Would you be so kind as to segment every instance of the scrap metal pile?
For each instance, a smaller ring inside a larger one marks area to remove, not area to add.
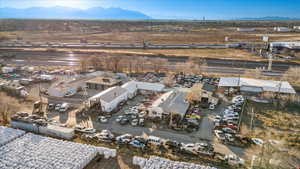
[[[136,157],[133,158],[133,164],[137,165],[142,169],[216,169],[215,167],[205,166],[192,163],[182,162],[177,161],[173,161],[168,159],[155,156],[152,156],[148,159],[143,158],[134,156]]]

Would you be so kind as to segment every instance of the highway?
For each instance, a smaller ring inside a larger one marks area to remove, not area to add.
[[[25,65],[41,65],[64,66],[76,66],[80,65],[80,60],[88,57],[94,54],[93,53],[87,52],[80,52],[76,53],[76,52],[71,53],[65,52],[34,51],[12,50],[8,50],[0,49],[0,55],[7,54],[12,54],[16,56],[11,59],[5,60],[6,63]],[[269,63],[265,62],[249,61],[237,60],[233,60],[217,59],[207,58],[206,60],[208,67],[205,71],[210,73],[231,74],[242,74],[247,69],[254,69],[258,67],[267,67]],[[291,66],[300,66],[300,64],[292,63],[285,63],[273,61],[273,69],[276,72],[265,72],[265,75],[274,76],[279,76]],[[158,57],[167,59],[170,64],[166,66],[171,70],[174,67],[174,63],[178,64],[183,63],[187,61],[189,57],[183,56],[174,57],[166,56],[144,56],[142,57],[156,58]],[[133,57],[141,57],[139,54]]]
[[[0,48],[5,48],[9,47],[18,48],[67,48],[88,49],[146,49],[144,48],[151,49],[203,49],[208,48],[217,49],[232,48],[241,47],[245,48],[250,46],[253,47],[253,45],[246,43],[242,43],[220,44],[147,44],[137,43],[133,44],[127,43],[69,43],[47,42],[3,42],[1,43],[0,44]]]

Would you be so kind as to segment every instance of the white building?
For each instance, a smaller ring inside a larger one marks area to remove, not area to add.
[[[300,47],[300,42],[272,42],[271,44],[270,42],[270,47],[271,49],[278,48],[291,48]]]
[[[294,26],[293,29],[298,30],[300,30],[300,26]]]
[[[131,98],[132,98],[137,94],[138,90],[152,91],[155,92],[162,92],[164,90],[165,86],[163,84],[157,83],[140,82],[134,81],[130,81],[121,86],[121,87],[127,90],[128,92],[128,97]]]
[[[296,93],[293,87],[286,81],[277,81],[267,80],[253,79],[247,78],[229,77],[222,77],[221,79],[220,77],[219,87],[239,87],[242,89],[247,90],[251,90],[254,92],[259,92],[257,93],[266,92],[277,92],[285,94],[296,94]]]
[[[290,28],[286,27],[274,27],[274,31],[281,32],[289,32],[292,30]]]
[[[253,32],[257,29],[253,28],[237,28],[237,31],[240,32]]]
[[[144,82],[130,81],[121,86],[117,86],[109,88],[90,98],[89,100],[95,101],[99,99],[101,103],[102,107],[102,111],[109,112],[113,111],[120,103],[136,96],[137,92],[140,90],[144,90],[148,91],[159,92],[163,91],[164,87],[164,85],[157,83],[148,83]]]
[[[2,73],[11,73],[15,71],[15,68],[13,67],[2,67]]]
[[[127,100],[128,98],[128,91],[125,89],[118,86],[115,86],[103,91],[96,95],[90,98],[89,100],[93,100],[100,99],[100,102],[102,107],[102,111],[106,112],[110,112],[114,110],[120,103]]]

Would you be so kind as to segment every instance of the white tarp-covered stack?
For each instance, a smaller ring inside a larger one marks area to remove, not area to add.
[[[140,157],[134,157],[133,160],[133,164],[138,165],[139,165],[141,169],[217,169],[214,167],[199,165],[192,163],[188,163],[184,162],[174,161],[167,159],[159,157],[153,156],[151,156],[148,160]]]
[[[29,133],[14,140],[0,147],[0,168],[11,169],[21,168],[24,169],[40,168],[45,169],[82,169],[92,160],[99,154],[103,154],[106,158],[113,157],[117,154],[115,150],[81,144],[67,141],[63,141],[55,139],[48,137],[41,136]]]
[[[2,146],[19,137],[25,134],[25,131],[16,129],[9,128],[2,126],[0,126],[0,146]]]
[[[104,155],[105,160],[106,159],[116,157],[117,151],[116,153],[116,149],[111,149],[103,147],[97,147],[98,154],[100,155]]]

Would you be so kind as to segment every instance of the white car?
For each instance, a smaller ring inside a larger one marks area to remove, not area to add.
[[[222,128],[222,131],[226,133],[235,134],[236,134],[236,131],[230,128]]]
[[[111,139],[115,137],[114,136],[109,130],[102,130],[98,135],[98,137],[109,138]]]
[[[223,131],[218,130],[214,130],[215,134],[218,139],[222,141],[223,140],[225,140],[225,135]]]
[[[137,126],[139,122],[139,120],[137,119],[133,119],[131,122],[132,127],[133,126]]]
[[[96,129],[92,128],[85,128],[81,130],[80,131],[80,132],[87,133],[95,133],[96,131]]]
[[[101,123],[107,123],[108,121],[108,119],[104,116],[99,116],[98,119]]]
[[[235,155],[227,155],[226,154],[225,159],[228,163],[228,164],[233,165],[244,165],[245,162],[244,159],[240,158]]]
[[[117,117],[116,122],[120,122],[122,120],[123,116],[121,116],[121,115]]]
[[[256,144],[257,145],[258,145],[262,146],[264,143],[265,142],[261,139],[257,138],[252,138],[252,140],[251,138],[252,142]]]
[[[215,104],[210,104],[209,106],[209,110],[214,110],[216,106]]]
[[[131,134],[126,134],[116,137],[116,141],[119,143],[128,143],[132,141],[133,137]]]
[[[216,116],[213,121],[213,122],[217,123],[221,121],[222,117],[220,116]]]
[[[182,150],[191,151],[189,152],[194,152],[198,150],[198,147],[194,144],[183,144],[181,148]]]
[[[61,107],[61,104],[56,104],[55,109],[57,111],[59,111]]]
[[[138,116],[140,118],[144,118],[146,116],[146,112],[143,111],[139,113]]]

